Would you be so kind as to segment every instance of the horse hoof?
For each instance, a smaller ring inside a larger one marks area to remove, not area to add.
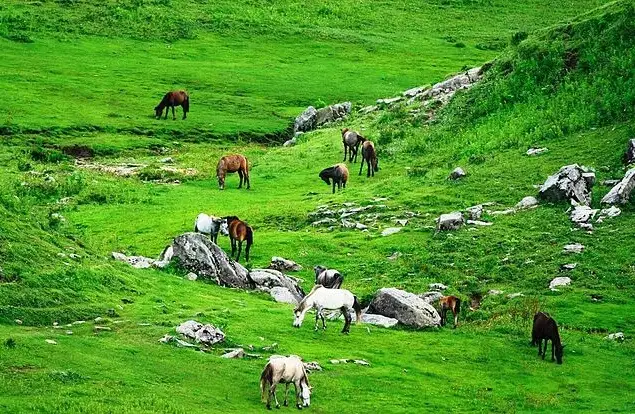
[[[266,406],[267,410],[271,410],[272,409],[270,405],[268,405]]]
[[[283,404],[285,407],[288,406],[288,402],[286,400]]]
[[[276,406],[276,409],[280,409],[280,405],[278,403]]]

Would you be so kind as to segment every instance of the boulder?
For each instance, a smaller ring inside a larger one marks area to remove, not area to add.
[[[456,180],[466,176],[466,172],[460,167],[457,167],[452,171],[448,177],[448,179],[452,180]]]
[[[220,330],[212,325],[208,324],[203,326],[195,332],[195,337],[194,339],[198,342],[208,345],[213,345],[220,342],[224,341],[226,335]]]
[[[279,257],[274,256],[271,260],[269,267],[269,269],[276,270],[280,272],[289,271],[302,271],[302,266],[291,260],[286,259]]]
[[[442,293],[438,291],[430,291],[419,295],[420,298],[424,300],[424,302],[429,303],[427,304],[432,304],[436,302],[443,297]]]
[[[442,214],[437,220],[437,231],[448,230],[456,230],[460,228],[464,224],[464,220],[461,212],[454,212],[447,214]]]
[[[361,318],[361,322],[368,324],[380,326],[387,328],[393,327],[399,323],[397,319],[376,314],[364,313]]]
[[[601,202],[604,204],[624,204],[628,202],[630,198],[632,192],[635,188],[635,167],[627,171],[623,179],[617,184],[602,198]]]
[[[370,305],[368,311],[372,313],[381,315],[396,319],[402,324],[417,328],[423,328],[436,326],[440,326],[440,318],[435,308],[413,293],[408,292],[394,288],[382,288],[377,293]]]
[[[568,277],[556,277],[550,282],[549,287],[552,291],[558,290],[554,288],[561,286],[566,286],[570,285],[571,281],[572,280]]]
[[[351,102],[346,102],[332,105],[318,109],[317,112],[316,126],[318,127],[328,123],[337,121],[343,119],[350,113],[352,105]]]
[[[567,201],[572,200],[579,204],[588,205],[591,200],[591,191],[594,180],[594,175],[585,169],[575,164],[563,166],[557,173],[547,178],[545,182],[540,188],[539,196],[544,200],[552,202]]]
[[[296,305],[299,303],[295,296],[291,292],[288,288],[284,287],[274,286],[276,287],[271,288],[269,292],[271,296],[276,302],[285,303]]]
[[[294,122],[294,132],[305,132],[313,130],[317,127],[317,119],[318,115],[317,111],[313,106],[309,106],[304,112],[297,117]]]
[[[176,332],[183,335],[188,338],[194,339],[197,331],[203,327],[203,324],[193,320],[190,320],[183,323],[176,328]]]
[[[254,269],[249,273],[249,277],[257,289],[272,293],[271,292],[271,288],[278,287],[286,288],[295,299],[297,302],[301,301],[305,294],[301,288],[299,287],[296,279],[286,275],[276,270],[270,269]],[[278,293],[282,293],[279,290]]]
[[[629,140],[628,145],[623,157],[624,164],[627,166],[631,164],[635,163],[635,138],[633,138]]]
[[[192,233],[186,233],[174,239],[172,246],[175,257],[179,259],[180,265],[190,272],[196,273],[201,278],[211,280],[222,286],[250,289],[255,287],[253,282],[249,277],[248,271],[240,264],[230,259],[222,249],[202,234],[190,232]]]
[[[516,204],[515,208],[520,210],[523,209],[528,209],[538,205],[539,203],[537,199],[535,197],[531,196],[526,196]]]

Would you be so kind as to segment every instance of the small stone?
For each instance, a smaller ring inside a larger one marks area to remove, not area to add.
[[[370,363],[366,362],[368,361],[362,360],[354,360],[354,363],[358,365],[369,366],[370,366]]]
[[[564,271],[569,271],[573,270],[577,267],[577,263],[571,263],[569,264],[564,264],[560,266],[560,269]]]
[[[481,218],[483,211],[483,205],[479,204],[480,205],[473,206],[466,209],[467,212],[469,216],[470,220],[478,220]]]
[[[186,279],[190,281],[196,281],[198,277],[196,273],[190,272],[186,275]]]
[[[168,157],[160,159],[160,162],[163,163],[174,163],[174,159],[171,157]]]
[[[532,208],[538,205],[540,203],[539,202],[535,197],[531,196],[526,196],[520,201],[516,204],[515,208],[518,209],[527,209]]]
[[[111,331],[112,329],[110,327],[102,326],[96,326],[93,328],[97,331]]]
[[[585,248],[585,246],[581,244],[577,243],[573,244],[569,244],[564,246],[564,252],[567,253],[581,253]]]
[[[460,228],[464,224],[464,220],[461,212],[451,212],[453,213],[443,214],[437,219],[437,227],[436,227],[438,231],[447,230],[456,230]]]
[[[466,176],[466,172],[460,167],[457,167],[452,171],[448,177],[448,179],[452,180],[456,180]]]
[[[221,356],[222,358],[231,359],[239,359],[244,357],[245,356],[245,352],[242,348],[238,348],[238,349],[233,350],[222,355]]]
[[[393,261],[397,259],[402,256],[402,253],[398,252],[395,252],[391,254],[393,255],[387,257],[387,259]]]
[[[67,334],[65,335],[73,335],[73,331],[69,330],[68,329],[65,333]]]
[[[561,286],[566,286],[570,285],[571,281],[572,280],[568,277],[556,277],[550,282],[549,287],[552,291],[558,290],[554,288]]]
[[[504,293],[505,292],[501,290],[492,289],[488,291],[488,295],[493,295],[491,296],[500,295]]]
[[[408,220],[406,219],[398,219],[394,221],[396,222],[396,223],[401,225],[402,227],[407,225],[408,224]]]
[[[21,325],[23,324],[23,321],[19,319],[16,319],[15,322],[16,324]]]
[[[622,342],[625,340],[625,336],[623,332],[616,332],[618,333],[614,333],[610,334],[603,339],[609,340],[612,340],[620,342]]]
[[[429,283],[429,288],[432,290],[444,291],[445,290],[449,287],[441,283],[431,283],[430,285]]]
[[[57,345],[57,342],[53,340],[49,339],[47,339],[44,341],[48,344],[55,345]]]
[[[340,364],[340,361],[336,359],[331,359],[329,362],[332,364]]]
[[[384,229],[381,234],[383,237],[387,236],[400,232],[402,228],[394,227],[391,227]]]
[[[94,322],[98,323],[103,321],[104,319],[101,317],[96,317],[94,320]]]
[[[79,320],[72,323],[74,325],[78,325],[86,323],[87,322],[83,320]]]
[[[319,364],[318,362],[314,361],[310,362],[303,363],[306,370],[310,372],[313,371],[322,371],[323,369]]]
[[[548,152],[548,148],[544,147],[543,148],[539,148],[531,147],[533,148],[529,148],[526,153],[529,156],[534,156],[542,154],[546,152]]]
[[[512,299],[520,297],[522,297],[525,295],[522,293],[518,292],[516,293],[509,294],[508,293],[507,298]]]
[[[388,317],[381,315],[366,313],[362,314],[361,322],[368,324],[379,326],[386,328],[392,327],[398,324],[398,320],[394,318]]]
[[[488,211],[489,214],[492,215],[496,216],[497,215],[508,215],[516,213],[517,210],[515,209],[505,209],[507,210],[492,211]]]
[[[468,220],[465,222],[469,225],[484,226],[489,226],[493,225],[493,223],[476,220]]]

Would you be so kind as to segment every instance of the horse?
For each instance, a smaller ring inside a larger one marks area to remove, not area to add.
[[[345,319],[345,324],[342,333],[348,334],[350,330],[350,326],[352,319],[349,312],[352,308],[356,314],[356,323],[359,324],[361,320],[361,306],[356,297],[350,291],[343,289],[328,289],[321,285],[315,285],[309,294],[303,298],[298,307],[294,309],[294,319],[293,326],[299,328],[301,326],[307,311],[312,308],[316,308],[316,315],[314,328],[317,332],[318,326],[318,321],[321,317],[323,329],[326,329],[325,321],[323,313],[324,310],[341,310]]]
[[[197,217],[195,221],[194,227],[194,231],[204,234],[208,234],[210,236],[210,240],[216,244],[219,231],[223,235],[228,236],[227,223],[223,218],[213,216],[209,216],[201,212]]]
[[[441,308],[440,317],[441,315],[441,325],[444,326],[446,322],[447,318],[447,314],[448,310],[452,311],[454,319],[454,329],[458,324],[458,316],[460,312],[460,305],[461,301],[458,297],[454,296],[444,296],[439,299],[439,303]]]
[[[183,118],[181,118],[186,120],[187,112],[189,112],[189,96],[187,92],[183,90],[177,91],[171,91],[165,94],[163,98],[159,104],[154,108],[155,112],[155,118],[160,119],[164,108],[166,108],[165,117],[164,119],[167,119],[168,113],[171,106],[174,120],[176,119],[175,114],[175,106],[181,106],[183,110]]]
[[[359,145],[367,139],[358,133],[347,128],[343,128],[341,131],[343,145],[344,147],[344,157],[343,162],[346,161],[347,149],[349,154],[349,162],[356,162]]]
[[[340,289],[343,282],[343,277],[340,272],[334,269],[328,269],[325,267],[320,265],[314,267],[315,277],[315,284],[324,286],[325,288],[334,289]]]
[[[346,183],[348,179],[349,175],[348,169],[345,164],[340,163],[333,166],[325,169],[320,172],[319,175],[320,178],[329,185],[332,178],[333,182],[333,188],[332,192],[335,193],[335,187],[337,183],[338,189],[346,188]]]
[[[544,360],[548,341],[551,340],[552,344],[551,350],[552,352],[552,361],[554,361],[554,354],[558,364],[562,364],[563,349],[564,347],[561,342],[556,321],[547,313],[543,312],[537,312],[534,317],[532,331],[532,346],[538,345],[538,356],[542,355],[542,359]],[[544,351],[542,348],[542,341],[544,338]]]
[[[284,406],[288,406],[288,396],[289,384],[293,383],[295,388],[296,396],[296,405],[298,409],[310,406],[310,396],[312,387],[310,385],[306,371],[303,363],[299,357],[292,355],[288,357],[270,357],[269,361],[266,365],[261,375],[260,380],[261,399],[265,402],[265,393],[266,397],[267,409],[271,410],[271,396],[275,399],[276,408],[281,408],[276,396],[276,388],[279,382],[285,384],[285,393]]]
[[[217,165],[217,176],[220,190],[224,190],[226,173],[231,173],[238,172],[240,180],[238,189],[242,188],[244,182],[246,185],[247,189],[250,189],[249,166],[247,158],[239,154],[232,154],[221,157]]]
[[[362,143],[362,158],[360,166],[360,170],[358,175],[361,175],[364,163],[365,160],[367,164],[367,177],[373,176],[374,178],[374,173],[378,171],[378,161],[373,141],[367,140]]]
[[[226,222],[232,249],[231,257],[233,257],[236,251],[236,244],[238,244],[238,253],[235,260],[239,261],[240,256],[242,249],[242,244],[246,239],[245,257],[247,262],[249,259],[250,248],[253,243],[253,229],[246,223],[235,216],[227,216],[223,218]]]

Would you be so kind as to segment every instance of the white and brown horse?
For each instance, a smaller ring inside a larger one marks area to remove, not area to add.
[[[271,397],[273,397],[277,408],[281,407],[276,396],[276,388],[279,383],[285,384],[285,398],[283,404],[288,406],[288,395],[289,385],[293,382],[296,393],[296,405],[298,409],[310,406],[311,387],[308,378],[303,362],[299,357],[292,355],[288,357],[278,356],[272,356],[261,374],[260,381],[261,398],[264,402],[266,397],[267,409],[271,409]]]
[[[318,321],[321,317],[323,329],[326,329],[325,321],[323,313],[324,310],[339,310],[343,313],[345,320],[345,324],[342,333],[349,333],[352,319],[349,313],[351,309],[355,311],[357,324],[361,322],[361,306],[356,297],[350,291],[343,289],[328,289],[321,285],[315,285],[309,294],[304,297],[296,309],[294,309],[294,319],[293,326],[299,328],[302,324],[308,310],[314,308],[316,311],[315,325],[313,329],[318,330]]]
[[[362,143],[367,139],[360,134],[347,128],[341,129],[342,141],[344,148],[344,157],[343,161],[346,161],[347,150],[348,150],[349,162],[356,162],[358,150],[361,143]]]

